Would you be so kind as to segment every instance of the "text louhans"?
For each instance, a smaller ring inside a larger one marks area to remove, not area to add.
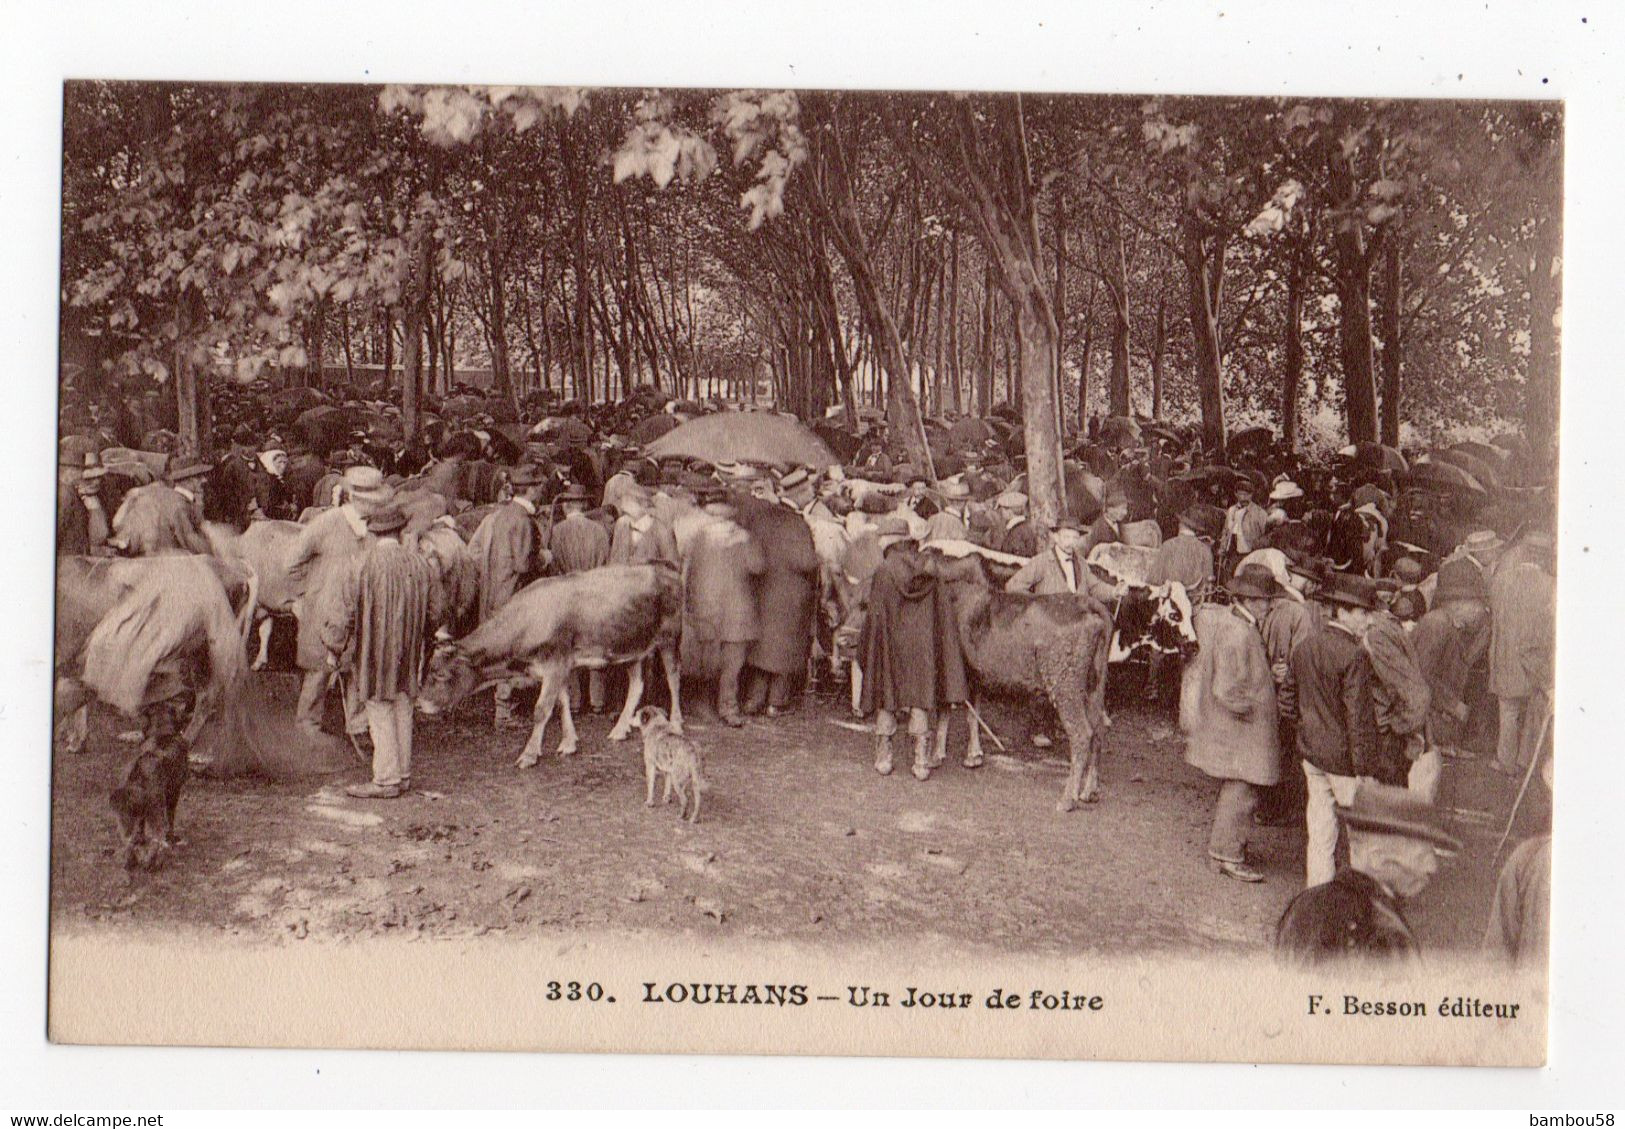
[[[838,992],[815,992],[806,984],[780,984],[675,982],[643,982],[643,1004],[739,1004],[801,1007],[810,1003],[843,1003],[851,1007],[935,1010],[966,1009],[978,1006],[987,1009],[1099,1012],[1106,1006],[1103,996],[1068,989],[994,990],[987,994],[944,987],[925,988],[909,985],[893,990],[864,985],[848,985]]]

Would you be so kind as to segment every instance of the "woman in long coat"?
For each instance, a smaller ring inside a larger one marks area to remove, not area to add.
[[[786,708],[797,677],[804,675],[813,638],[818,592],[819,562],[810,526],[800,513],[783,505],[752,498],[741,499],[737,520],[762,550],[765,567],[755,588],[761,631],[745,658],[749,666],[761,674],[754,677],[755,684],[747,696],[747,712],[756,712],[766,697],[769,712],[774,715]]]
[[[1227,607],[1208,603],[1198,609],[1193,620],[1200,650],[1184,669],[1179,723],[1187,738],[1185,760],[1221,783],[1209,845],[1209,856],[1216,871],[1241,881],[1258,882],[1264,878],[1245,861],[1248,832],[1258,799],[1257,789],[1278,783],[1280,770],[1275,683],[1259,626],[1279,588],[1267,569],[1257,564],[1241,567],[1227,585],[1236,602]]]

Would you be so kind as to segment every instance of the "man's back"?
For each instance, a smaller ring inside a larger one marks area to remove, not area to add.
[[[1353,634],[1336,622],[1320,626],[1300,644],[1290,660],[1299,723],[1298,734],[1299,751],[1304,758],[1324,772],[1345,776],[1368,775],[1375,767],[1376,727],[1371,689],[1372,673],[1370,660]]]

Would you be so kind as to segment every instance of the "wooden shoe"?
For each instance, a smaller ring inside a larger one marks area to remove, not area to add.
[[[1244,862],[1240,862],[1209,857],[1209,863],[1213,870],[1223,875],[1239,881],[1250,883],[1261,883],[1265,880],[1264,875]]]
[[[367,799],[388,799],[399,798],[403,793],[402,785],[389,785],[370,782],[348,785],[344,790],[346,794],[354,798]]]

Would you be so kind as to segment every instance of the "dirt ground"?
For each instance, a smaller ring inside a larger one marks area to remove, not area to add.
[[[526,734],[491,731],[489,694],[468,700],[447,719],[419,719],[412,794],[387,803],[349,800],[339,787],[364,772],[293,783],[191,778],[177,819],[183,841],[157,874],[125,875],[107,795],[129,748],[115,741],[116,718],[98,715],[87,753],[54,757],[52,926],[76,932],[179,930],[294,943],[308,937],[528,935],[586,930],[664,936],[688,933],[808,942],[940,938],[962,947],[1024,952],[1252,951],[1267,946],[1280,911],[1302,885],[1303,832],[1260,828],[1250,851],[1268,881],[1249,886],[1213,874],[1205,864],[1205,842],[1217,784],[1184,764],[1172,712],[1116,700],[1098,802],[1067,815],[1055,811],[1064,772],[1063,749],[1038,750],[1027,741],[1028,719],[1000,709],[987,715],[1010,748],[974,772],[960,766],[965,720],[955,717],[949,762],[923,784],[908,775],[906,754],[890,778],[871,768],[871,738],[837,698],[810,696],[799,713],[730,730],[691,697],[690,733],[703,749],[710,786],[697,827],[679,822],[675,806],[645,809],[639,740],[608,742],[609,718],[584,717],[580,754],[521,771],[513,763]],[[1491,854],[1516,788],[1477,761],[1447,765],[1444,805],[1468,812],[1451,823],[1467,847],[1407,911],[1426,950],[1477,946],[1495,880]],[[1513,841],[1549,825],[1548,798],[1536,782]],[[276,673],[279,694],[291,702],[293,675]]]

